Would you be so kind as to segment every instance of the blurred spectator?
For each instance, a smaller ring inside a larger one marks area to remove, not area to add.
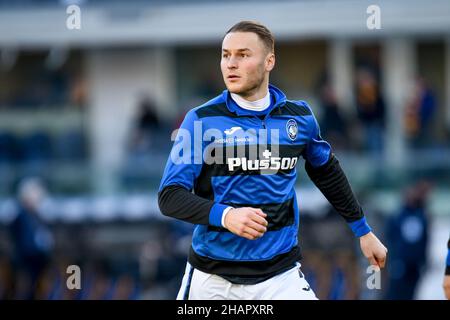
[[[320,90],[320,100],[323,112],[320,125],[322,137],[326,140],[336,149],[346,149],[348,146],[348,142],[347,125],[344,117],[341,113],[341,108],[338,104],[335,94],[332,88],[329,84],[324,84]]]
[[[388,270],[389,282],[387,294],[387,299],[393,299],[410,300],[414,298],[416,288],[419,280],[425,269],[427,261],[427,248],[429,237],[428,229],[429,225],[428,216],[426,210],[428,196],[431,190],[431,186],[429,182],[422,181],[407,190],[405,198],[405,202],[399,214],[392,218],[387,223],[387,230],[386,234],[389,251],[390,261],[388,265]]]
[[[356,99],[357,113],[365,132],[365,147],[375,155],[379,155],[383,148],[383,132],[385,121],[385,107],[384,103],[377,80],[373,72],[366,68],[361,68],[357,71],[356,78]]]
[[[45,268],[48,262],[53,249],[53,236],[49,229],[39,216],[39,208],[45,196],[45,190],[41,182],[35,178],[27,178],[19,185],[18,198],[18,214],[11,224],[11,234],[15,248],[15,261],[19,270],[23,271],[28,283],[26,292],[24,292],[25,296],[17,298],[33,299],[38,279]]]
[[[80,74],[73,76],[70,83],[69,95],[70,99],[70,103],[80,108],[84,107],[86,103],[87,97],[88,86],[87,83],[86,78],[84,77]]]
[[[155,130],[159,128],[159,122],[158,117],[156,113],[156,106],[149,97],[144,97],[140,104],[140,112],[138,118],[138,129],[145,131],[150,131]]]
[[[166,155],[166,150],[171,147],[170,134],[168,131],[168,127],[159,117],[157,113],[157,108],[152,98],[145,96],[140,100],[138,113],[130,131],[126,147],[126,156],[121,168],[121,183],[127,188],[135,188],[144,185],[148,187],[149,183],[159,178],[161,169],[159,165],[161,162],[157,160],[159,156]]]
[[[427,83],[424,78],[420,77],[416,79],[415,88],[412,99],[406,107],[405,124],[405,128],[407,136],[410,141],[412,147],[425,147],[432,141],[433,119],[436,109],[436,100],[434,92]]]
[[[151,151],[152,144],[154,143],[154,137],[160,127],[160,121],[157,115],[156,111],[156,107],[154,103],[151,98],[146,96],[141,99],[138,113],[133,130],[131,137],[130,146],[131,152],[136,155],[144,153],[145,154]]]

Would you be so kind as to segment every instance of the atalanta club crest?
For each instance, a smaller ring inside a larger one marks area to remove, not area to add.
[[[292,119],[291,119],[287,121],[286,126],[287,133],[290,139],[294,141],[296,139],[298,131],[298,126],[296,120]]]

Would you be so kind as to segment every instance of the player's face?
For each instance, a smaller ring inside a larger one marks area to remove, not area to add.
[[[259,38],[257,34],[250,32],[233,32],[227,34],[224,39],[222,45],[221,69],[224,81],[227,88],[230,92],[238,94],[244,97],[250,97],[261,88],[261,86],[268,82],[268,74],[273,68],[275,59],[274,54],[267,49]]]

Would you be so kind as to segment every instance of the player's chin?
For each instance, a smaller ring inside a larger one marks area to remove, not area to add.
[[[228,91],[235,94],[239,94],[243,92],[245,92],[245,88],[242,84],[234,83],[227,82],[226,84]]]

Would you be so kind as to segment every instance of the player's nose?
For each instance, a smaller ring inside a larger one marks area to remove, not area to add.
[[[228,61],[227,64],[227,68],[230,69],[236,69],[238,67],[237,60],[235,58],[231,57]]]

